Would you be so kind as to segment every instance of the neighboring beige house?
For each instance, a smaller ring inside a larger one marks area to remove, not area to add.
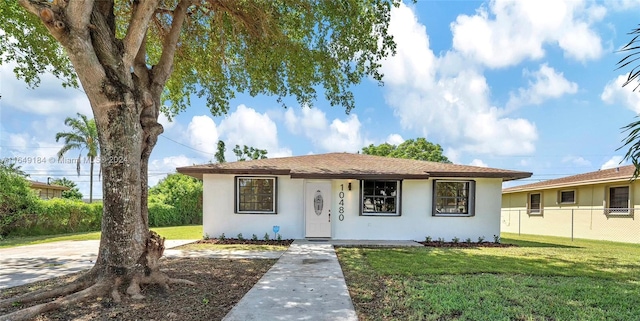
[[[30,186],[35,191],[41,199],[62,198],[62,192],[71,189],[68,187],[57,185],[44,183],[36,181],[29,180]]]
[[[640,221],[635,216],[635,211],[640,209],[640,182],[631,180],[635,169],[633,165],[616,168],[592,172],[503,189],[501,228],[502,232],[570,237],[636,243],[640,243]]]
[[[236,237],[240,232],[245,237],[279,234],[288,239],[315,238],[366,240],[424,240],[427,235],[435,239],[441,237],[448,241],[455,237],[461,240],[483,237],[488,240],[500,233],[500,201],[503,181],[530,177],[531,173],[498,169],[345,153],[324,154],[200,165],[177,168],[177,172],[203,179],[203,234],[218,238],[223,233],[228,237]]]

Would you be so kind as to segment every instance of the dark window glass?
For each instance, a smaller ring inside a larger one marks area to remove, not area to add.
[[[575,191],[561,191],[560,193],[561,203],[575,203]]]
[[[616,209],[627,209],[629,202],[629,189],[628,185],[623,187],[611,187],[609,190],[609,208]]]
[[[275,178],[249,178],[243,177],[241,178],[237,178],[237,212],[256,212],[275,213]]]
[[[530,194],[529,201],[529,212],[532,213],[540,213],[541,209],[541,196],[540,192],[535,194]]]
[[[364,180],[362,183],[362,215],[373,214],[394,214],[399,215],[398,202],[398,197],[399,181],[368,180]]]

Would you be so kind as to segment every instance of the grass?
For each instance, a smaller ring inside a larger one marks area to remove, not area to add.
[[[101,233],[99,232],[89,232],[85,233],[78,233],[57,235],[21,237],[9,237],[0,240],[0,248],[37,244],[61,241],[74,241],[95,240],[99,240]],[[166,238],[174,240],[185,239],[202,239],[202,225],[191,225],[189,226],[166,227],[150,228]]]
[[[628,320],[637,318],[640,312],[640,245],[631,244],[535,236],[504,234],[501,242],[520,245],[507,248],[469,248],[461,249],[439,248],[369,249],[361,248],[339,248],[337,252],[360,320]]]

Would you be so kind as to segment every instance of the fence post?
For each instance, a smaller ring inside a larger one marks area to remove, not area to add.
[[[571,239],[573,242],[574,238],[574,209],[572,209],[571,212]]]
[[[521,235],[521,210],[518,210],[518,235]]]

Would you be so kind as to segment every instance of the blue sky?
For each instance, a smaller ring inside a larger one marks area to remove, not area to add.
[[[406,139],[421,137],[443,146],[446,156],[456,163],[529,171],[534,177],[510,184],[527,183],[617,166],[625,152],[616,150],[624,137],[620,128],[630,122],[640,110],[640,95],[620,86],[624,73],[615,69],[615,64],[623,55],[615,51],[631,39],[627,32],[637,26],[640,1],[519,1],[420,1],[393,9],[390,31],[396,38],[398,54],[383,61],[384,87],[367,78],[353,89],[357,106],[348,116],[341,107],[332,107],[320,98],[311,109],[293,104],[285,110],[271,97],[240,94],[231,102],[229,115],[213,118],[202,100],[192,99],[192,107],[169,123],[164,116],[160,122],[166,127],[152,155],[149,176],[152,185],[179,166],[203,163],[212,159],[219,138],[227,143],[227,161],[233,161],[232,147],[237,144],[267,149],[269,157],[331,152],[356,152],[366,145],[387,142],[397,144]],[[50,160],[62,145],[55,142],[55,132],[66,130],[63,120],[78,113],[91,114],[87,99],[80,89],[63,89],[55,78],[45,75],[39,88],[31,90],[13,77],[11,65],[0,66],[0,158],[19,157]],[[66,177],[77,182],[84,194],[88,195],[88,166],[82,166],[81,177],[76,176],[75,164],[48,163],[44,164],[19,164],[33,179],[46,182],[47,178]],[[102,197],[99,182],[94,189],[94,198]],[[77,158],[79,151],[71,151],[67,157]]]

